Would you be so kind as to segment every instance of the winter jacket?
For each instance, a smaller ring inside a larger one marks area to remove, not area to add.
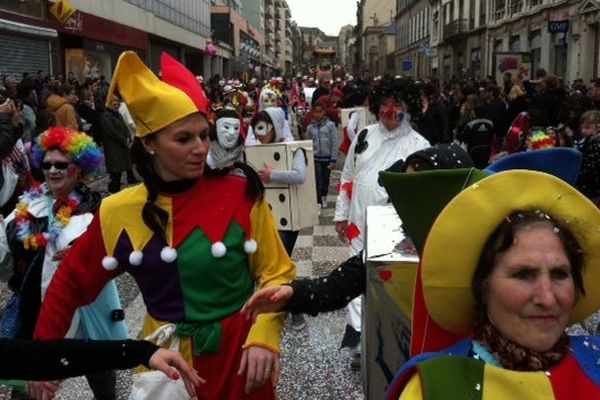
[[[312,138],[314,157],[316,161],[329,162],[333,164],[336,162],[337,150],[337,139],[336,128],[333,122],[332,122],[325,116],[320,123],[315,120],[307,126],[307,137]]]
[[[47,100],[48,110],[53,114],[55,118],[56,126],[65,126],[76,130],[80,130],[79,122],[74,106],[70,104],[68,100],[63,97],[59,96],[55,94],[51,94]]]
[[[102,128],[106,168],[109,173],[116,172],[122,172],[132,168],[129,153],[129,147],[130,131],[122,118],[118,112],[113,112],[107,109],[100,116],[100,124]]]

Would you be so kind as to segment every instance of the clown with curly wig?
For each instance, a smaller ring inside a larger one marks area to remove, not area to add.
[[[23,193],[14,211],[8,215],[0,227],[4,234],[0,234],[0,276],[8,280],[8,285],[19,299],[20,305],[19,322],[11,335],[20,339],[32,339],[38,315],[45,300],[46,292],[61,260],[70,250],[71,245],[86,231],[100,205],[101,196],[84,185],[93,178],[101,165],[104,156],[89,136],[65,127],[53,127],[41,134],[33,147],[33,164],[42,170],[45,180],[43,184],[35,184]],[[114,318],[122,315],[122,308],[114,281],[110,280],[102,287],[99,296],[88,299],[90,304],[78,309],[75,316],[67,321],[71,325],[66,337],[101,340],[126,339],[126,327],[122,318]],[[87,376],[96,398],[116,398],[114,385],[115,371]]]
[[[419,111],[419,90],[410,79],[385,77],[374,84],[373,90],[369,97],[369,109],[377,117],[377,123],[368,126],[356,135],[351,145],[344,165],[334,218],[338,235],[343,242],[350,243],[350,255],[356,255],[363,249],[365,234],[365,213],[368,206],[387,204],[388,196],[384,188],[378,184],[378,173],[387,169],[399,160],[405,160],[410,154],[430,146],[429,142],[413,129],[410,123],[410,117]],[[360,297],[350,303],[349,308],[347,332],[360,332]],[[358,341],[344,340],[343,343],[358,347]],[[359,336],[350,334],[346,339]]]
[[[96,176],[103,159],[103,155],[101,151],[90,136],[67,127],[51,127],[37,138],[32,150],[33,164],[40,169],[45,153],[50,150],[57,150],[63,153],[69,160],[81,170],[81,181],[88,183]]]

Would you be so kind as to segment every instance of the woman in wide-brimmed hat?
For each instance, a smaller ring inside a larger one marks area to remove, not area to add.
[[[415,306],[413,313],[425,312],[433,323],[440,327],[434,333],[467,338],[438,353],[426,353],[411,360],[397,375],[387,394],[388,399],[566,399],[600,399],[600,342],[597,338],[568,336],[564,330],[569,324],[580,322],[600,308],[600,292],[591,290],[600,280],[600,269],[594,266],[600,256],[600,210],[575,189],[562,180],[540,172],[518,170],[502,172],[488,177],[462,191],[440,213],[427,236],[421,262],[421,282],[424,301],[422,307]],[[425,326],[418,335],[425,336],[432,332]],[[425,341],[413,332],[413,341]]]

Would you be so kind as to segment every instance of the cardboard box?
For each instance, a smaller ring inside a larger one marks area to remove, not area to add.
[[[414,282],[419,259],[416,250],[410,241],[406,241],[401,228],[401,221],[392,205],[367,207],[366,220],[366,245],[364,254],[366,269],[366,299],[363,303],[362,317],[363,323],[362,359],[364,388],[367,399],[381,399],[395,374],[410,357],[411,314]]]
[[[341,125],[343,129],[348,126],[349,119],[352,112],[357,112],[360,114],[360,118],[357,133],[364,129],[368,124],[367,117],[369,113],[366,107],[357,107],[353,108],[345,108],[341,109]]]
[[[278,170],[291,170],[294,152],[301,148],[305,153],[307,161],[305,183],[298,185],[290,185],[272,181],[265,185],[266,190],[265,197],[271,208],[279,230],[299,230],[303,228],[314,226],[318,221],[318,213],[312,141],[297,141],[251,146],[246,147],[245,152],[246,162],[257,171],[264,169],[264,164],[267,164]]]

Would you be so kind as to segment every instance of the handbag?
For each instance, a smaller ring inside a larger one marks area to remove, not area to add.
[[[149,400],[158,399],[181,400],[187,400],[191,399],[186,389],[182,378],[175,381],[170,378],[160,371],[151,371],[135,374],[133,376],[132,388],[129,396],[129,400]],[[175,351],[179,351],[180,340],[178,336],[174,335],[175,328],[175,324],[167,324],[158,328],[151,334],[144,339],[150,341],[160,346],[171,338],[170,350]]]

